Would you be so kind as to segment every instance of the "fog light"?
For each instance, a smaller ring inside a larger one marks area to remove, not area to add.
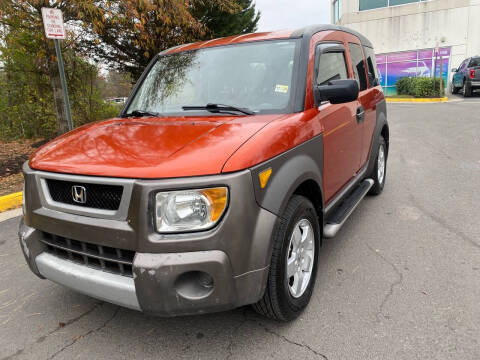
[[[196,300],[204,298],[210,295],[213,291],[214,285],[214,281],[211,275],[205,272],[199,271],[192,271],[181,274],[178,278],[175,283],[175,289],[178,294],[184,298],[192,300]]]
[[[214,288],[213,287],[213,278],[208,274],[204,272],[200,272],[198,276],[198,281],[200,285],[208,289]]]

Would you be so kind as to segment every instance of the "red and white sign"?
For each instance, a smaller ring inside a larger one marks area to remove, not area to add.
[[[42,15],[46,37],[50,39],[65,39],[65,30],[63,20],[63,16],[61,10],[57,9],[47,8],[42,8]]]

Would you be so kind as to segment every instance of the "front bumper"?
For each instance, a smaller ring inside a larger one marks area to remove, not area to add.
[[[258,301],[263,294],[267,281],[271,251],[271,236],[277,219],[275,215],[263,209],[256,203],[250,171],[233,174],[197,178],[164,180],[128,180],[131,189],[125,202],[124,217],[115,213],[106,219],[97,214],[90,216],[84,213],[85,209],[58,209],[59,204],[50,204],[42,186],[42,178],[52,174],[34,171],[24,166],[26,213],[20,224],[19,239],[26,259],[32,271],[42,278],[46,278],[90,296],[150,314],[164,316],[192,314],[226,310]],[[162,235],[154,232],[152,212],[154,194],[158,191],[187,188],[193,188],[223,185],[229,186],[230,203],[222,221],[216,228],[199,233]],[[60,258],[49,252],[43,240],[50,234],[92,244],[135,251],[132,267],[133,277],[110,273]],[[75,180],[74,176],[65,175],[69,181]],[[205,274],[212,280],[205,284]]]
[[[65,260],[46,252],[44,252],[36,257],[35,261],[38,271],[42,276],[60,284],[67,286],[87,295],[106,301],[122,306],[137,310],[141,310],[136,294],[134,280],[128,277],[117,275],[94,269]]]

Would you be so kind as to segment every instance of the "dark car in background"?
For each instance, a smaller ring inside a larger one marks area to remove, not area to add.
[[[465,97],[471,96],[474,90],[480,89],[480,56],[473,56],[475,57],[468,58],[462,62],[458,69],[452,69],[452,72],[454,72],[452,80],[452,94],[457,94],[461,88],[464,96]]]

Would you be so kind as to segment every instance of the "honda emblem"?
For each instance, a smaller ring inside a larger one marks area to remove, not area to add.
[[[72,187],[72,197],[74,202],[81,204],[85,204],[87,199],[86,188],[83,186],[75,185],[73,186]]]

